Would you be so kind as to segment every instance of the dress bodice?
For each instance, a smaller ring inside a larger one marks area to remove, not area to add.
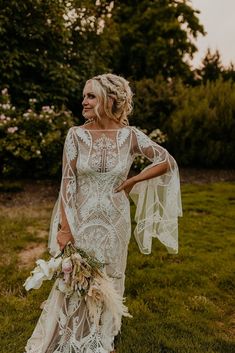
[[[60,192],[55,210],[55,215],[50,232],[51,236],[49,244],[52,249],[58,247],[56,243],[56,233],[64,210],[72,233],[76,239],[87,239],[87,230],[83,227],[93,226],[97,230],[98,226],[103,227],[101,233],[107,235],[107,241],[111,239],[108,235],[113,234],[113,239],[119,239],[123,244],[127,244],[130,236],[130,204],[124,190],[120,192],[113,191],[126,180],[132,164],[136,156],[146,157],[151,163],[142,171],[162,163],[167,163],[168,171],[163,175],[139,182],[131,189],[130,196],[136,205],[135,219],[137,224],[134,233],[140,249],[144,253],[149,253],[151,249],[152,236],[156,236],[165,244],[170,252],[177,252],[177,218],[181,213],[181,204],[178,169],[175,160],[164,148],[153,141],[140,130],[133,126],[127,126],[116,129],[97,130],[89,129],[83,126],[75,126],[70,128],[66,137],[63,154],[63,169]],[[104,245],[103,249],[117,259],[123,246],[118,247],[113,243],[112,255]],[[89,229],[89,237],[92,233]]]
[[[118,176],[122,179],[126,178],[133,161],[133,156],[131,153],[131,127],[126,127],[114,130],[90,130],[79,127],[76,128],[77,143],[79,147],[80,154],[76,166],[78,174],[84,176],[88,175],[95,178],[100,176],[108,175],[113,180]]]

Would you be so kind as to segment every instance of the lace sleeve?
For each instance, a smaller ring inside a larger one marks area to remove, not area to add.
[[[54,207],[52,214],[49,234],[49,238],[48,245],[50,253],[54,256],[59,250],[59,246],[57,242],[57,234],[60,226],[65,225],[71,232],[73,236],[76,231],[76,190],[77,186],[76,173],[76,164],[78,152],[78,146],[75,132],[74,128],[70,128],[66,137],[63,150],[62,169],[62,174],[60,190],[59,195]]]
[[[180,188],[179,174],[177,164],[173,157],[162,147],[153,141],[140,130],[133,128],[132,133],[132,152],[134,156],[141,155],[148,158],[151,163],[142,172],[154,166],[164,162],[168,163],[168,169],[166,173],[160,176],[156,177],[136,183],[129,194],[136,206],[135,216],[136,226],[134,230],[134,235],[139,247],[140,251],[145,254],[151,254],[152,238],[156,237],[165,245],[169,253],[178,253],[178,216],[182,216],[182,212]]]

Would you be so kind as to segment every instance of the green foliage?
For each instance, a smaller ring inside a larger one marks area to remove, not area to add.
[[[31,107],[24,113],[17,111],[10,101],[10,98],[6,89],[3,89],[0,106],[0,145],[1,167],[1,174],[5,176],[24,177],[51,177],[59,174],[61,170],[62,149],[65,137],[69,127],[75,123],[70,111],[64,109],[57,112],[53,106],[44,106],[37,112],[35,108],[35,100],[31,98],[30,103]]]
[[[0,175],[4,177],[11,177],[15,178],[20,177],[47,178],[60,176],[61,171],[62,151],[65,137],[70,126],[80,125],[80,122],[75,120],[70,111],[64,110],[56,111],[54,106],[44,106],[40,109],[36,111],[36,99],[29,99],[30,107],[25,113],[17,111],[11,103],[7,89],[3,89],[0,98],[0,160],[1,164]],[[161,144],[167,140],[167,136],[159,129],[155,129],[148,135],[152,140]],[[149,162],[146,158],[139,156],[134,160],[133,168],[137,171],[142,170]],[[147,130],[143,129],[143,132],[147,134]]]
[[[140,254],[133,238],[130,242],[126,278],[126,290],[127,304],[134,319],[124,319],[121,334],[117,340],[117,353],[203,353],[233,353],[235,349],[234,332],[234,277],[232,265],[234,257],[234,241],[235,183],[221,183],[201,185],[182,185],[182,194],[184,209],[184,216],[180,221],[180,246],[178,255],[169,255],[164,247],[155,238],[152,254],[148,256]],[[19,254],[30,242],[46,244],[46,240],[36,236],[42,231],[47,231],[53,204],[46,205],[41,203],[25,209],[19,208],[1,208],[0,241],[1,258],[0,273],[1,311],[0,315],[1,323],[0,336],[1,342],[0,353],[14,353],[23,352],[24,347],[34,328],[40,314],[40,304],[47,298],[51,285],[48,281],[41,289],[26,294],[22,286],[30,271],[35,266],[31,264],[26,268],[19,268]],[[220,216],[223,208],[223,217]],[[132,219],[134,212],[132,208]]]
[[[133,81],[134,97],[134,119],[135,125],[145,128],[149,131],[156,129],[157,126],[160,126],[164,131],[167,124],[167,122],[171,114],[174,109],[174,94],[175,96],[174,87],[175,85],[173,81],[169,81],[165,80],[162,76],[158,75],[155,79],[150,78],[137,81]]]
[[[151,1],[147,0],[137,1],[126,1],[60,0],[28,0],[22,1],[10,0],[0,2],[0,49],[1,53],[0,62],[0,75],[1,89],[8,87],[15,105],[25,109],[29,98],[35,97],[40,105],[49,105],[53,104],[59,107],[64,104],[75,112],[79,112],[77,101],[81,96],[84,83],[90,76],[108,71],[113,71],[139,81],[144,78],[152,78],[159,74],[165,77],[180,76],[187,78],[191,76],[189,65],[184,60],[185,54],[192,56],[196,49],[192,39],[204,31],[199,22],[196,11],[192,9],[191,4],[172,0]]]
[[[8,87],[13,98],[13,103],[20,107],[26,107],[29,98],[36,97],[39,104],[49,105],[53,104],[59,106],[65,104],[76,108],[77,100],[81,95],[84,83],[90,76],[107,68],[103,59],[108,49],[108,44],[112,41],[112,37],[106,37],[106,41],[103,45],[102,28],[102,21],[106,22],[105,32],[108,27],[109,1],[101,0],[99,7],[91,0],[53,0],[27,0],[23,1],[12,0],[0,2],[0,33],[1,37],[0,46],[0,76],[1,88]]]
[[[208,81],[215,81],[220,78],[222,77],[223,67],[220,54],[218,50],[217,49],[215,53],[211,53],[211,49],[208,49],[206,54],[202,61],[202,66],[198,72],[200,78],[204,83]]]
[[[233,168],[235,164],[235,84],[229,81],[225,82],[218,80],[215,82],[195,87],[178,86],[178,92],[175,98],[175,110],[172,115],[169,123],[168,136],[168,146],[180,164],[188,166],[199,166],[221,168],[219,167]]]
[[[233,63],[230,64],[228,68],[224,67],[222,63],[220,52],[217,49],[213,54],[209,48],[204,58],[202,60],[201,66],[200,68],[196,70],[196,83],[201,83],[201,82],[205,83],[208,81],[215,81],[222,78],[224,81],[231,80],[235,83],[235,69]]]
[[[119,30],[119,45],[118,50],[114,56],[114,70],[134,79],[138,81],[143,78],[151,78],[160,74],[167,78],[177,76],[187,79],[191,76],[189,64],[185,62],[185,55],[188,54],[191,58],[196,50],[194,40],[200,33],[204,33],[202,25],[200,24],[197,16],[198,12],[192,8],[191,4],[187,1],[164,0],[158,1],[140,0],[142,1],[131,1],[117,0],[113,11],[114,21],[117,25]]]

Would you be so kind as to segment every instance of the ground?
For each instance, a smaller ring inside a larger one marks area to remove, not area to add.
[[[57,181],[47,180],[22,180],[12,184],[16,191],[1,192],[1,187],[0,190],[0,208],[5,208],[6,210],[12,207],[16,208],[25,206],[25,207],[38,205],[47,205],[55,201],[59,190],[59,184]],[[210,183],[214,182],[231,181],[235,180],[235,170],[220,170],[196,169],[186,169],[182,168],[180,171],[181,183],[183,184],[187,183],[200,184]],[[46,249],[46,244],[31,243],[19,254],[20,258],[20,262],[21,266],[26,266],[33,263],[35,259],[41,256]],[[47,238],[48,235],[46,231],[37,236]]]
[[[234,216],[235,212],[235,172],[229,171],[181,170],[182,194],[184,217],[180,219],[179,232],[180,236],[179,253],[175,255],[167,254],[166,249],[154,238],[152,255],[147,256],[140,254],[134,240],[130,241],[126,279],[126,290],[127,304],[134,319],[124,319],[122,332],[117,341],[117,353],[235,353],[235,332],[234,295],[235,285],[233,265],[234,260],[235,232]],[[21,353],[27,339],[31,334],[40,313],[40,305],[46,298],[52,285],[48,281],[38,290],[26,293],[22,285],[38,257],[49,258],[46,249],[51,212],[59,190],[59,182],[45,181],[24,181],[0,183],[0,211],[1,215],[0,232],[0,304],[1,308],[0,313],[1,326],[0,331],[0,353]],[[131,209],[133,220],[134,210],[133,205]]]

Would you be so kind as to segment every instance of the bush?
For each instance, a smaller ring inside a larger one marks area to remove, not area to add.
[[[7,89],[3,89],[0,99],[0,156],[1,168],[0,172],[2,177],[27,178],[45,178],[58,177],[61,171],[62,153],[65,136],[70,126],[81,124],[74,119],[70,111],[64,110],[60,111],[56,111],[54,106],[43,106],[38,112],[35,107],[36,99],[29,99],[30,108],[25,112],[19,112],[11,103]],[[159,143],[165,142],[167,138],[159,129],[155,129],[148,135],[152,140]],[[141,156],[136,158],[133,167],[137,171],[141,170],[150,162]],[[147,129],[141,130],[147,134]]]
[[[182,85],[178,85],[178,93],[175,99],[175,104],[176,108],[171,117],[168,131],[168,142],[167,146],[172,152],[180,164],[186,166],[193,166],[221,168],[235,168],[235,84],[229,81],[225,82],[219,79],[215,82],[209,82],[205,85],[201,85],[196,87],[186,87]]]
[[[174,90],[175,82],[167,82],[162,76],[158,76],[154,79],[142,79],[142,80],[133,82],[134,90],[134,115],[133,119],[136,125],[137,125],[144,129],[147,129],[149,132],[156,129],[156,127],[160,127],[165,130],[169,118],[171,114],[174,109]]]
[[[30,108],[25,112],[20,112],[12,105],[10,99],[7,89],[4,89],[0,98],[0,154],[1,176],[7,177],[11,176],[28,178],[26,177],[52,177],[58,175],[61,169],[61,161],[63,145],[66,134],[70,126],[74,125],[74,119],[70,111],[63,109],[57,112],[54,106],[44,106],[37,112],[35,107],[36,99],[29,99]]]

